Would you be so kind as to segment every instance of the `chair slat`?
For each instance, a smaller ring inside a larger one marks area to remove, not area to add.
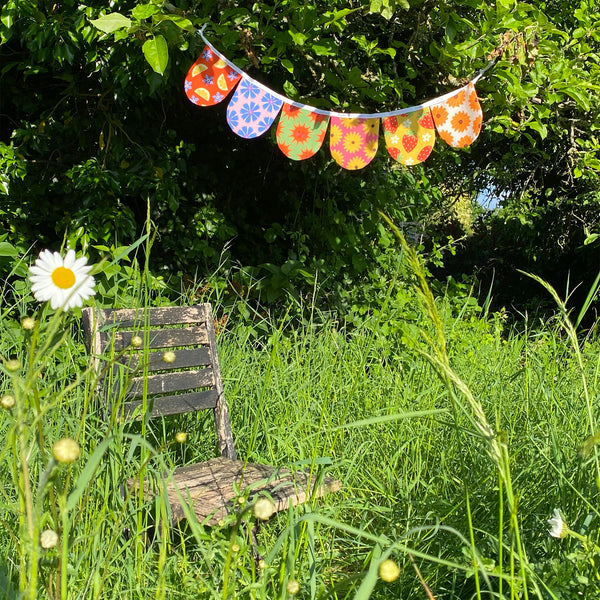
[[[103,321],[107,323],[118,323],[118,326],[122,328],[138,327],[143,328],[147,317],[149,326],[155,326],[175,324],[202,323],[211,315],[207,315],[206,305],[198,305],[187,307],[156,307],[146,310],[142,308],[136,309],[107,309],[99,311],[103,317]]]
[[[294,472],[268,465],[244,462],[221,457],[197,464],[176,469],[167,490],[175,522],[184,517],[184,512],[181,506],[181,496],[184,502],[190,500],[194,511],[200,520],[207,519],[207,524],[214,525],[234,509],[234,502],[236,495],[235,484],[243,489],[251,489],[253,494],[264,492],[273,500],[276,511],[285,510],[290,504],[295,505],[305,502],[310,495],[320,497],[329,492],[340,490],[341,482],[325,476],[321,485],[315,486],[316,481],[308,472],[300,470]]]
[[[185,346],[204,345],[208,344],[209,340],[206,327],[200,326],[191,326],[186,328],[153,330],[149,331],[149,348],[153,349]],[[131,340],[134,335],[138,335],[143,338],[143,330],[137,331],[115,331],[114,336],[115,351],[119,351],[125,349],[131,344]]]
[[[217,403],[218,397],[216,390],[207,390],[205,391],[161,397],[149,401],[151,418],[167,416],[208,409],[214,409]],[[141,400],[127,402],[123,406],[124,417],[130,417],[142,404]],[[139,413],[134,417],[138,420],[142,418],[143,414]]]
[[[208,387],[214,385],[213,369],[208,367],[203,369],[153,375],[146,377],[147,384],[146,388],[146,392],[149,396],[174,392],[184,390],[192,390],[196,388]],[[131,380],[131,385],[127,393],[127,397],[138,397],[142,395],[144,391],[144,377],[136,377]]]
[[[148,372],[152,372],[210,365],[212,364],[210,353],[208,347],[199,347],[192,349],[180,349],[175,351],[175,361],[171,363],[166,363],[163,359],[163,352],[150,352],[147,357]],[[127,366],[132,373],[142,369],[141,365],[144,359],[144,354],[140,351],[139,353],[131,354],[127,354],[119,358],[118,362]]]

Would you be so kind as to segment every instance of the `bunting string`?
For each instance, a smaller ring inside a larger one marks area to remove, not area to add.
[[[435,144],[436,133],[450,146],[458,148],[469,146],[480,134],[483,115],[475,88],[476,83],[492,65],[493,60],[463,87],[415,106],[379,113],[346,113],[324,110],[298,102],[276,92],[250,77],[222,54],[208,41],[201,30],[199,34],[205,45],[200,57],[192,64],[185,79],[184,90],[189,100],[197,106],[205,107],[217,105],[233,92],[227,108],[226,116],[229,127],[242,138],[249,139],[259,137],[269,130],[277,118],[276,137],[280,150],[291,160],[304,160],[313,156],[320,150],[329,129],[329,145],[332,158],[342,167],[349,170],[361,169],[368,165],[376,154],[379,143],[379,130],[381,124],[386,148],[391,158],[404,165],[417,165],[429,157]]]

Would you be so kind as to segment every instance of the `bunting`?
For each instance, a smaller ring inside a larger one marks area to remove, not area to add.
[[[314,156],[322,146],[329,127],[329,147],[332,158],[344,169],[357,170],[366,167],[374,158],[378,150],[380,123],[388,153],[395,161],[407,166],[421,163],[429,157],[433,149],[437,134],[446,143],[455,148],[462,148],[472,144],[481,131],[483,115],[474,85],[487,68],[483,70],[464,87],[419,105],[388,112],[368,114],[350,114],[323,110],[293,101],[252,79],[213,47],[200,32],[206,46],[200,56],[190,68],[185,79],[184,90],[189,100],[197,106],[206,107],[218,104],[233,92],[227,108],[226,116],[229,127],[242,138],[251,139],[261,136],[269,130],[277,118],[276,135],[278,147],[290,159],[300,161]]]

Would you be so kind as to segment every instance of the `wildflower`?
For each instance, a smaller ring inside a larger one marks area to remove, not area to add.
[[[63,438],[55,443],[52,450],[54,458],[61,463],[72,463],[80,456],[80,448],[77,442],[70,438]]]
[[[36,320],[31,317],[25,317],[21,320],[21,324],[24,330],[33,330],[35,326],[35,321]]]
[[[88,274],[92,267],[86,265],[88,259],[84,257],[77,259],[74,250],[68,250],[64,258],[57,252],[52,252],[44,249],[40,254],[34,265],[29,268],[34,297],[40,302],[49,301],[52,309],[61,309],[65,310],[82,306],[84,300],[95,294],[95,282],[94,277]]]
[[[162,360],[166,363],[172,363],[176,360],[176,356],[175,352],[171,351],[165,351],[162,356]]]
[[[294,579],[290,579],[287,584],[286,587],[287,592],[291,595],[295,595],[299,592],[300,588],[300,585],[298,581]]]
[[[7,370],[13,372],[18,370],[21,368],[21,364],[19,360],[17,359],[10,359],[6,361],[5,361],[4,365]]]
[[[262,520],[267,520],[273,515],[275,511],[275,507],[273,503],[268,499],[263,497],[258,499],[254,505],[253,511],[256,518]]]
[[[57,544],[59,539],[58,535],[54,530],[50,529],[45,529],[40,535],[40,546],[44,549],[49,549],[55,547]]]
[[[560,514],[558,509],[554,509],[552,518],[548,519],[548,522],[551,527],[548,531],[550,536],[561,539],[567,536],[569,532],[567,525],[562,518]]]
[[[258,565],[259,569],[263,570],[266,569],[267,565],[266,561],[264,559],[260,559],[258,563]]]
[[[234,553],[238,553],[240,550],[240,548],[238,544],[234,543],[231,547],[231,551]]]
[[[138,335],[133,335],[130,342],[131,346],[136,347],[141,347],[143,343],[143,339]]]
[[[380,564],[379,569],[379,575],[382,580],[386,582],[393,582],[398,578],[400,574],[400,570],[397,564],[391,559],[386,559]]]
[[[0,406],[5,409],[11,409],[14,407],[15,403],[15,398],[11,395],[5,395],[0,399]]]
[[[175,436],[175,439],[177,443],[182,444],[186,442],[188,437],[188,436],[187,432],[177,432]]]

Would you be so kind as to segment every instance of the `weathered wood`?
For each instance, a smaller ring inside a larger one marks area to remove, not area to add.
[[[140,328],[144,327],[147,322],[149,326],[154,326],[180,324],[201,323],[205,321],[207,317],[206,310],[203,305],[198,305],[187,307],[153,307],[146,309],[142,308],[134,309],[107,309],[100,311],[103,316],[103,321],[107,324],[118,323],[119,327],[124,328],[130,328],[136,326]]]
[[[219,362],[217,352],[216,338],[213,319],[208,317],[206,321],[206,326],[213,362],[212,366],[214,374],[215,388],[218,394],[218,398],[214,413],[215,425],[221,455],[233,460],[237,459],[237,455],[234,444],[227,404],[225,399]],[[210,305],[205,304],[207,312],[210,313]]]
[[[152,349],[202,345],[208,344],[208,337],[206,326],[192,326],[184,328],[172,328],[155,330],[151,329],[149,333],[149,342],[148,347]],[[113,335],[115,351],[120,351],[130,346],[132,337],[137,336],[144,338],[142,329],[130,331],[116,331]]]
[[[148,396],[207,387],[214,386],[214,377],[213,370],[209,367],[191,371],[185,371],[152,375],[145,377],[141,376],[132,378],[127,397],[140,397],[144,392],[144,387]]]
[[[234,489],[234,483],[242,490],[250,491],[249,502],[264,494],[273,501],[275,511],[286,510],[290,504],[295,505],[305,502],[309,497],[321,497],[326,493],[340,490],[340,481],[325,477],[321,485],[317,486],[315,477],[302,470],[294,472],[268,465],[251,463],[219,457],[200,464],[186,466],[175,470],[167,486],[167,492],[173,515],[173,521],[180,521],[185,515],[182,505],[182,500],[191,507],[200,521],[205,521],[209,525],[215,525],[235,508],[236,493]]]
[[[215,408],[217,401],[217,393],[214,389],[205,391],[161,397],[147,400],[148,407],[151,407],[150,414],[150,418],[170,416],[189,412]],[[130,417],[134,414],[136,419],[141,419],[142,416],[140,408],[143,403],[142,399],[130,402],[123,403],[123,417]]]
[[[148,372],[164,371],[211,365],[211,361],[210,352],[208,347],[200,347],[191,349],[181,349],[175,350],[175,360],[169,364],[163,360],[164,352],[149,352],[146,357],[143,351],[127,353],[119,358],[117,362],[126,366],[130,372],[134,373],[141,371],[145,362]]]

